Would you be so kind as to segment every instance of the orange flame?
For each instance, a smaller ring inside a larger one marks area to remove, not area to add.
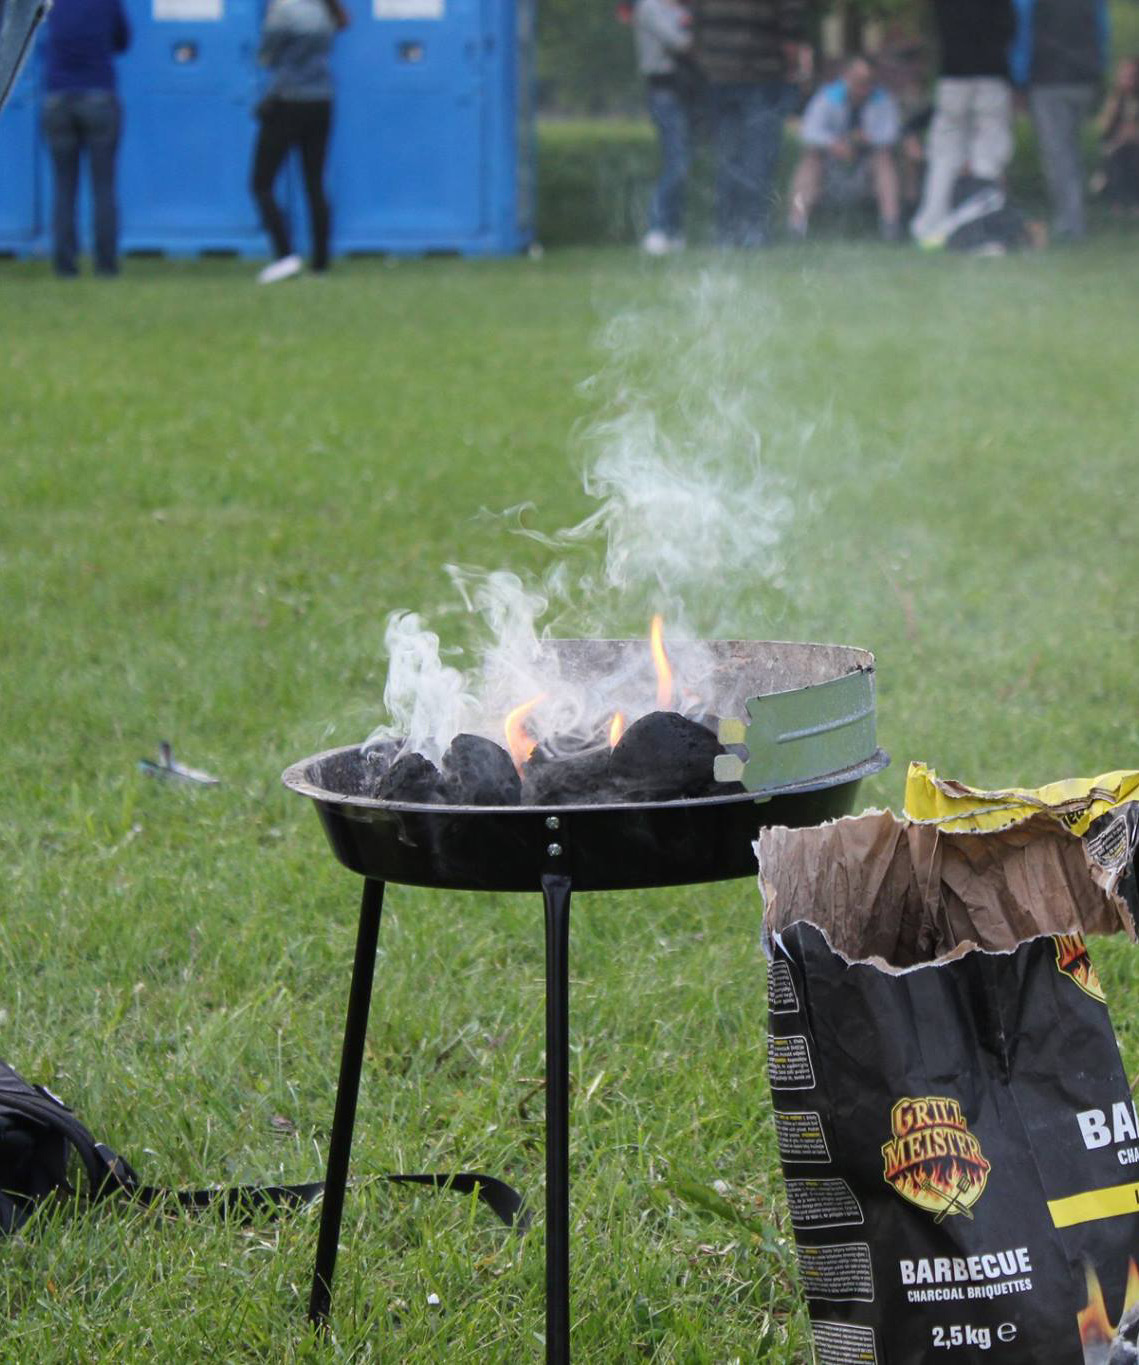
[[[1094,1269],[1089,1266],[1086,1270],[1088,1295],[1088,1306],[1079,1312],[1078,1317],[1080,1340],[1083,1345],[1100,1344],[1110,1344],[1114,1334],[1113,1327],[1108,1315],[1101,1285]]]
[[[1134,1259],[1130,1257],[1123,1312],[1124,1316],[1139,1300],[1139,1270]]]
[[[1108,1314],[1101,1284],[1094,1269],[1090,1265],[1086,1269],[1088,1304],[1078,1315],[1079,1334],[1082,1345],[1108,1345],[1114,1340],[1115,1328]],[[1127,1282],[1121,1320],[1134,1305],[1139,1302],[1139,1268],[1133,1258],[1129,1258]]]
[[[977,1199],[984,1187],[987,1169],[953,1158],[940,1162],[920,1163],[910,1169],[888,1174],[887,1179],[897,1192],[912,1203],[944,1215],[966,1212]]]
[[[610,726],[608,735],[610,748],[614,748],[620,740],[625,730],[625,719],[622,712],[618,711],[614,713]]]
[[[509,712],[505,719],[504,728],[507,745],[516,770],[521,774],[523,766],[533,752],[536,742],[524,727],[524,720],[545,697],[547,693],[541,693],[521,704]]]
[[[663,643],[663,618],[658,614],[652,618],[650,630],[650,644],[657,677],[657,709],[671,709],[673,701],[673,675]]]

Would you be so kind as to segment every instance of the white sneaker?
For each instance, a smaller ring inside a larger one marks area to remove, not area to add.
[[[292,254],[274,261],[260,271],[257,277],[258,284],[270,284],[293,278],[301,273],[303,266],[300,256]]]
[[[672,244],[668,236],[663,231],[655,229],[648,232],[641,242],[641,248],[648,255],[658,257],[668,254],[672,248]]]
[[[915,216],[911,221],[908,229],[910,237],[919,248],[925,251],[932,251],[941,249],[945,245],[946,237],[945,233],[930,225],[929,221]]]

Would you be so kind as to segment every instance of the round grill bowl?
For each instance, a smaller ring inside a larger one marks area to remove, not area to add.
[[[490,891],[537,891],[545,873],[563,873],[577,890],[610,890],[710,882],[754,875],[756,867],[752,843],[761,824],[802,826],[835,818],[851,811],[860,780],[886,767],[889,757],[878,748],[859,762],[757,795],[749,791],[662,802],[493,807],[387,802],[364,796],[371,775],[357,745],[312,755],[284,771],[284,785],[312,799],[336,857],[352,871],[375,880],[428,887]],[[675,672],[723,716],[746,717],[748,698],[812,687],[856,670],[872,671],[874,658],[865,651],[845,646],[788,643],[719,641],[668,645]],[[646,641],[562,640],[546,644],[560,677],[582,679],[630,667],[648,653]]]

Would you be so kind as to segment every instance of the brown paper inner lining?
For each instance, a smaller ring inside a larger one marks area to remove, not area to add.
[[[760,888],[766,903],[765,927],[775,933],[803,919],[822,929],[834,949],[851,960],[875,960],[878,965],[900,969],[953,956],[970,947],[1003,952],[1039,935],[1073,932],[1135,935],[1126,906],[1094,880],[1081,841],[1046,817],[1036,817],[1013,829],[989,834],[948,835],[931,826],[900,821],[889,812],[872,812],[810,829],[764,828],[759,835]]]

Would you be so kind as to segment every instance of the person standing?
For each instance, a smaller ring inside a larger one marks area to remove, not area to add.
[[[258,283],[271,284],[297,276],[303,268],[301,257],[293,252],[288,225],[274,195],[274,183],[290,150],[296,146],[300,154],[312,239],[311,267],[316,273],[326,271],[329,261],[330,211],[323,184],[324,168],[331,125],[333,90],[330,57],[335,32],[347,26],[348,18],[339,0],[271,0],[263,26],[258,61],[270,71],[269,84],[257,110],[260,123],[250,186],[274,252],[274,260],[258,273]]]
[[[809,65],[809,50],[803,44],[806,0],[696,0],[694,11],[694,54],[697,67],[707,84],[716,151],[715,216],[717,243],[729,247],[755,247],[766,245],[774,179],[779,156],[786,103],[786,77],[789,65]]]
[[[1058,240],[1078,240],[1086,234],[1082,130],[1108,66],[1109,30],[1106,0],[1016,0],[1019,24],[1011,61],[1014,83],[1028,87],[1029,106],[1052,208],[1052,237]]]
[[[650,206],[649,229],[642,241],[642,248],[648,255],[661,256],[684,247],[683,225],[686,187],[689,168],[695,75],[686,57],[692,46],[691,13],[677,0],[637,0],[633,12],[634,38],[639,69],[646,82],[649,113],[657,132],[660,151],[660,172]]]
[[[52,263],[57,276],[74,277],[78,272],[76,205],[81,158],[86,154],[92,188],[94,265],[96,273],[108,277],[118,273],[118,219],[115,190],[115,166],[121,128],[121,107],[117,96],[114,58],[129,47],[130,28],[120,0],[55,0],[47,19],[44,50],[44,94],[42,125],[51,158],[53,176]]]
[[[974,179],[996,182],[1001,179],[1013,153],[1013,111],[1009,69],[1010,47],[1017,27],[1012,0],[934,0],[933,5],[940,55],[940,74],[936,89],[935,109],[927,146],[927,168],[921,201],[911,225],[911,233],[922,246],[940,246],[945,240],[944,226],[951,210],[954,184],[966,169]]]

